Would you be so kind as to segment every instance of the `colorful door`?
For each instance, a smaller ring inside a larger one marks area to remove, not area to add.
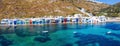
[[[30,20],[30,24],[32,24],[32,20]]]

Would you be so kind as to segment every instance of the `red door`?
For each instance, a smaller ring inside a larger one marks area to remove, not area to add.
[[[30,20],[30,24],[32,24],[32,20]]]
[[[67,18],[65,18],[64,20],[65,24],[67,22]]]

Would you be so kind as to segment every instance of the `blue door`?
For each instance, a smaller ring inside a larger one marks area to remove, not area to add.
[[[50,22],[50,20],[47,20],[48,25]]]
[[[76,20],[77,24],[79,21],[79,19],[77,17]]]
[[[32,24],[36,24],[36,20],[35,22],[34,20]]]
[[[55,20],[55,23],[59,23],[59,20]]]
[[[17,23],[17,21],[14,21],[14,25],[18,24]]]

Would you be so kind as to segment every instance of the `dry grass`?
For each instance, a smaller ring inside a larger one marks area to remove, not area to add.
[[[39,17],[47,15],[49,16],[50,15],[57,16],[58,15],[65,16],[70,14],[71,15],[75,13],[82,13],[78,11],[77,8],[77,7],[81,7],[86,9],[88,11],[93,12],[98,10],[104,8],[108,7],[108,5],[102,4],[98,4],[90,2],[82,1],[77,2],[77,0],[74,0],[74,2],[63,1],[59,0],[56,1],[51,3],[51,0],[1,0],[0,3],[0,19],[7,18],[24,18],[29,17],[27,18],[34,17]],[[72,5],[74,4],[77,6]],[[73,0],[69,0],[71,1]]]

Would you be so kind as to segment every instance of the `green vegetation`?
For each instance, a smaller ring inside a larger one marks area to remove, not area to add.
[[[101,10],[99,14],[107,13],[107,15],[105,16],[112,17],[119,17],[120,15],[120,3],[118,3],[116,4],[111,6],[107,8]]]

